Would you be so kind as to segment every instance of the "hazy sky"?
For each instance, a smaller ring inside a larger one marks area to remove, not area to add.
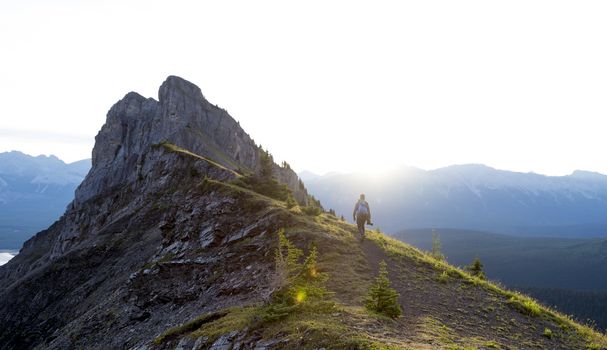
[[[36,155],[53,153],[68,162],[89,157],[95,136],[112,104],[131,90],[157,99],[157,89],[168,74],[179,75],[199,85],[208,100],[227,109],[256,141],[269,149],[277,160],[287,160],[295,169],[319,172],[385,168],[398,163],[429,169],[459,163],[483,163],[497,168],[560,175],[579,168],[607,173],[605,121],[607,112],[607,1],[596,1],[342,1],[269,2],[263,1],[49,1],[1,0],[0,5],[0,152],[15,149]]]

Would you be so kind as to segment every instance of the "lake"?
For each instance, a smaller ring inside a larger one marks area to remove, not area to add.
[[[0,249],[0,265],[2,265],[6,263],[18,253],[18,251],[12,250],[6,250]]]

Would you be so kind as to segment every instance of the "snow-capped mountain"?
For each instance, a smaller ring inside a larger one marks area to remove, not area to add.
[[[54,156],[39,156],[35,157],[16,151],[0,153],[0,248],[19,248],[22,242],[41,229],[46,227],[58,218],[64,212],[66,205],[74,198],[74,191],[83,179],[91,165],[90,159],[83,160],[68,164]]]
[[[410,167],[402,168],[382,177],[359,174],[333,174],[329,176],[307,177],[306,186],[328,208],[332,208],[349,219],[359,193],[365,193],[371,205],[374,219],[381,228],[389,232],[396,232],[402,229],[440,227],[473,229],[525,235],[592,236],[607,235],[607,175],[577,170],[569,176],[548,176],[532,173],[522,173],[498,170],[482,165],[471,164],[451,166],[430,171]]]

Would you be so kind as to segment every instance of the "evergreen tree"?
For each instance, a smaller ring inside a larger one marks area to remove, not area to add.
[[[321,300],[326,296],[330,294],[324,287],[324,283],[326,282],[328,276],[326,274],[317,272],[317,261],[318,253],[315,245],[310,251],[303,264],[300,271],[293,284],[293,288],[291,290],[295,293],[294,298],[298,303],[298,295],[303,291],[306,299],[317,300]]]
[[[303,263],[298,262],[304,253],[292,244],[286,237],[282,228],[278,233],[279,242],[275,257],[276,267],[272,281],[272,291],[270,303],[266,305],[266,309],[263,318],[267,321],[274,321],[282,318],[295,311],[310,310],[333,310],[334,304],[330,299],[332,293],[327,290],[324,285],[328,278],[328,274],[317,272],[317,261],[318,253],[316,247],[312,248]]]
[[[438,233],[434,230],[432,230],[432,256],[437,259],[440,260],[445,260],[445,258],[441,251],[441,244]]]
[[[297,248],[286,238],[284,229],[278,230],[278,246],[275,253],[275,288],[280,288],[293,282],[295,278],[300,272],[300,267],[298,263],[299,258],[303,255],[303,252]]]
[[[286,205],[287,209],[290,209],[297,205],[297,203],[291,194],[289,192],[289,194],[286,201]]]
[[[399,294],[396,290],[390,287],[391,283],[388,277],[387,265],[385,261],[381,261],[379,267],[379,273],[374,283],[370,287],[365,302],[365,306],[369,309],[376,312],[384,314],[392,318],[395,318],[400,316],[402,312],[401,308],[398,302]]]
[[[467,266],[466,268],[472,275],[477,277],[481,279],[486,279],[485,273],[484,273],[483,269],[483,265],[478,257],[476,257],[473,261],[471,265]]]
[[[273,164],[274,164],[272,155],[267,151],[260,148],[260,166],[261,170],[260,174],[262,179],[267,180],[272,179],[273,177]]]

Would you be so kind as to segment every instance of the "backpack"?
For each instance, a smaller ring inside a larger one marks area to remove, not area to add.
[[[368,215],[369,213],[368,203],[365,201],[360,201],[357,210],[357,216]]]

